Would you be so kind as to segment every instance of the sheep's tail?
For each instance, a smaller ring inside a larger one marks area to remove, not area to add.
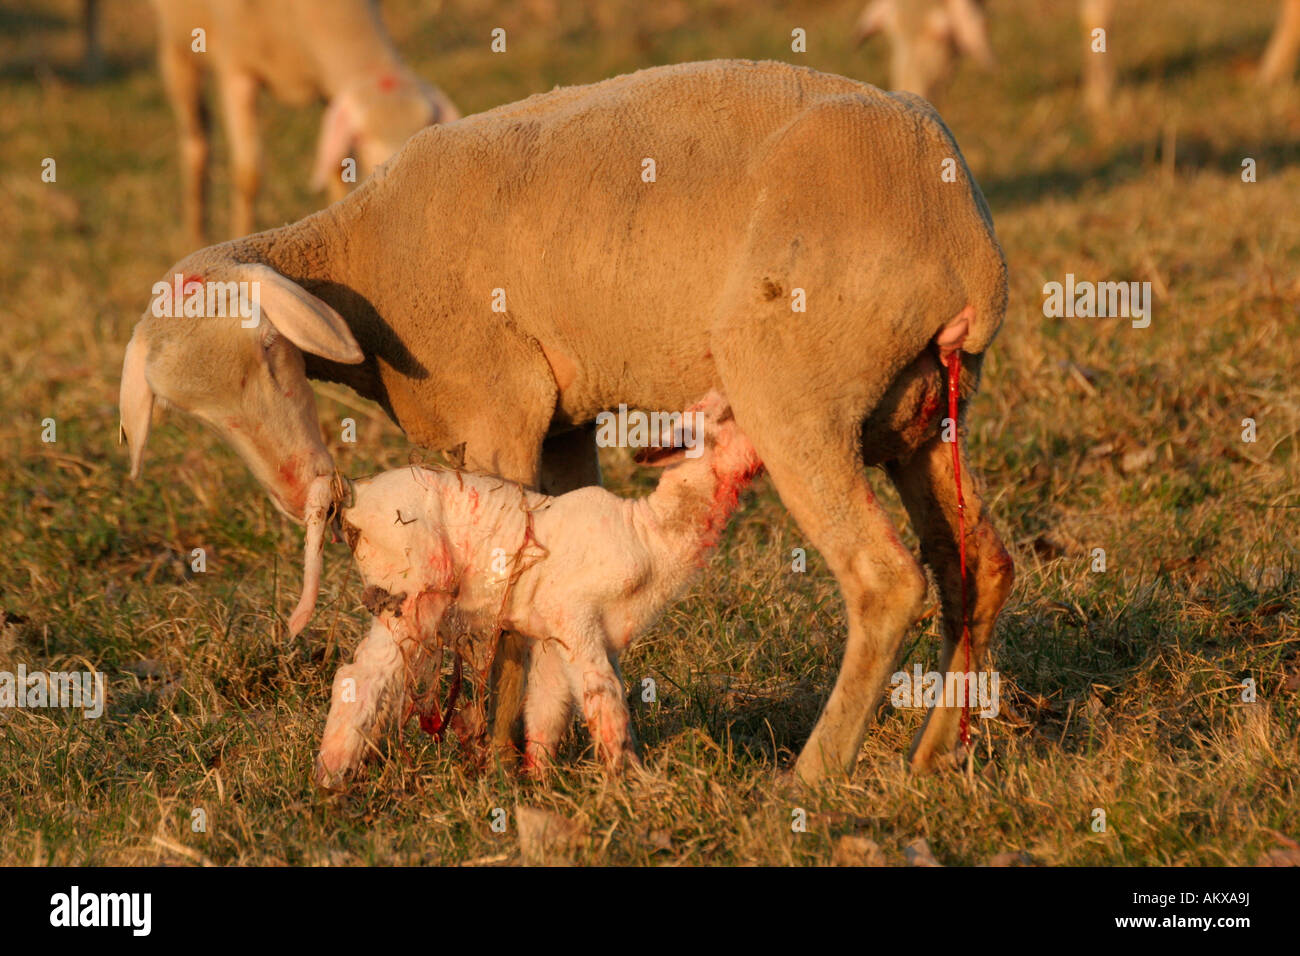
[[[304,580],[300,599],[288,622],[289,637],[294,638],[304,629],[313,614],[318,595],[323,565],[323,545],[328,513],[333,500],[332,476],[320,476],[313,480],[308,489],[306,507],[306,532],[304,562]]]

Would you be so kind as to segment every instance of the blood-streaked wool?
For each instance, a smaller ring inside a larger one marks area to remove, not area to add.
[[[374,653],[374,645],[436,644],[443,614],[453,615],[471,643],[483,646],[506,627],[531,639],[525,710],[526,760],[530,766],[545,762],[552,756],[574,708],[579,707],[601,754],[613,770],[635,758],[624,690],[616,668],[619,657],[690,585],[736,507],[740,491],[762,467],[752,446],[737,426],[721,396],[714,392],[692,410],[702,417],[703,454],[695,459],[674,455],[654,492],[639,500],[625,500],[596,487],[549,498],[495,478],[443,470],[401,468],[353,483],[354,504],[340,512],[364,584],[403,599],[383,608],[354,664],[344,669],[357,697],[396,701],[395,693],[376,690],[404,677],[394,668],[403,655]],[[332,705],[317,771],[320,782],[330,785],[354,770],[395,712],[358,708],[338,694]],[[306,554],[309,586],[319,579],[319,530],[310,521]],[[304,592],[294,630],[305,624],[314,594]]]

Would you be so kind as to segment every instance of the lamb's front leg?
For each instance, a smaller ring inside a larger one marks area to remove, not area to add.
[[[627,706],[625,689],[617,671],[607,652],[607,643],[600,624],[591,621],[563,636],[569,668],[569,677],[575,698],[580,700],[584,717],[598,752],[610,771],[617,773],[629,765],[639,764],[632,738],[630,713]]]
[[[382,737],[398,715],[406,694],[406,666],[397,638],[378,616],[373,621],[369,633],[357,647],[353,663],[340,668],[335,677],[329,714],[313,776],[318,785],[327,789],[340,789],[351,774],[360,768],[368,752],[375,751],[375,742]]]

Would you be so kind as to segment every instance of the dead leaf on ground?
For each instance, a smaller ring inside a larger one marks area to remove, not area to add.
[[[904,856],[908,866],[919,867],[938,867],[942,865],[934,857],[927,842],[924,838],[918,837],[904,847]]]
[[[552,811],[520,805],[516,805],[515,815],[521,853],[525,863],[535,865],[552,865],[570,862],[575,851],[585,840],[588,830],[586,826],[570,820]]]
[[[852,867],[873,867],[886,865],[884,855],[876,842],[863,836],[852,834],[840,837],[835,844],[831,861],[833,866]]]

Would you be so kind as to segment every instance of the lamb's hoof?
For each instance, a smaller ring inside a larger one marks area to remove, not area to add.
[[[328,794],[338,794],[347,791],[352,772],[346,767],[335,770],[330,770],[318,756],[313,769],[312,781],[318,788]]]

